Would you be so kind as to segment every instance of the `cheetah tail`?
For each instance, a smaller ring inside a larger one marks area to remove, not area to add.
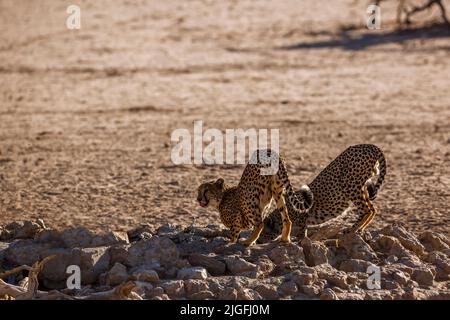
[[[281,180],[283,184],[284,190],[284,194],[285,198],[291,205],[296,212],[304,211],[308,209],[312,206],[313,198],[313,194],[309,187],[305,185],[301,188],[301,192],[297,194],[294,191],[288,176],[287,170],[283,160],[281,160],[279,164],[278,176]]]

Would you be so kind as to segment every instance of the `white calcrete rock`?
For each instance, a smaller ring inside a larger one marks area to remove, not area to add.
[[[320,300],[339,300],[339,298],[335,292],[330,288],[326,288],[328,289],[323,290],[320,296]]]
[[[278,287],[278,292],[279,290],[280,294],[289,296],[294,295],[298,292],[298,289],[296,283],[293,281],[287,281],[283,283]]]
[[[257,265],[253,263],[251,263],[237,256],[230,256],[225,258],[225,261],[227,268],[231,273],[231,274],[238,275],[247,272],[256,271],[257,269]]]
[[[190,255],[189,255],[188,259],[189,263],[193,266],[199,266],[203,267],[208,270],[208,272],[212,274],[213,276],[217,276],[225,274],[226,268],[226,267],[225,263],[219,260],[215,257],[211,255],[202,254],[198,253],[194,253]]]
[[[210,291],[203,291],[196,293],[190,296],[190,299],[195,300],[207,300],[214,299],[215,297],[214,293]]]
[[[107,274],[106,284],[110,286],[115,286],[127,281],[129,277],[126,266],[123,265],[119,263],[115,263],[114,265]]]
[[[314,268],[318,274],[319,278],[327,280],[329,284],[329,285],[334,287],[336,286],[342,289],[348,289],[349,285],[347,281],[348,276],[347,273],[338,270],[327,264],[322,264],[315,267]]]
[[[142,240],[131,244],[130,246],[122,247],[122,253],[125,258],[124,264],[130,267],[134,267],[142,265],[159,265],[167,270],[177,264],[179,257],[179,252],[174,242],[166,237],[153,236],[153,237],[147,240]]]
[[[368,261],[357,259],[350,259],[348,260],[342,261],[339,266],[339,270],[347,272],[356,272],[367,273],[369,267],[371,266],[375,266],[374,264]]]
[[[412,279],[414,280],[421,285],[428,286],[432,286],[434,282],[434,275],[433,271],[428,268],[422,267],[423,268],[418,268],[413,270]]]
[[[441,251],[446,250],[450,248],[450,241],[447,237],[442,234],[437,233],[432,231],[425,231],[419,235],[419,239],[426,249],[426,250],[430,252],[435,251]]]
[[[171,281],[167,281],[160,284],[161,286],[169,297],[181,297],[185,295],[184,281],[182,280],[169,280]]]
[[[149,282],[155,282],[159,281],[159,276],[158,274],[155,270],[147,268],[145,266],[139,268],[132,273],[133,280],[134,279],[138,281]]]
[[[41,219],[34,221],[24,221],[12,222],[3,227],[0,228],[0,240],[19,239],[32,239],[39,233],[47,229],[44,223]]]
[[[66,247],[73,248],[77,247],[82,248],[89,247],[92,241],[95,236],[91,231],[83,227],[75,227],[77,228],[72,228],[64,230],[60,236]]]
[[[398,239],[402,246],[409,250],[413,252],[420,257],[425,253],[425,248],[414,234],[408,231],[401,225],[394,224],[386,227],[379,232],[391,236],[392,236]]]
[[[210,288],[209,284],[207,281],[203,280],[191,279],[187,279],[189,280],[184,280],[184,287],[189,298],[190,295],[203,291],[211,291]]]
[[[427,257],[427,262],[431,263],[436,266],[436,280],[441,281],[445,281],[450,280],[450,257],[444,253],[442,252],[436,251],[432,251],[434,252],[429,253]]]
[[[328,263],[328,248],[321,242],[317,241],[313,241],[307,237],[302,240],[302,245],[306,263],[310,266],[314,266],[326,263]]]
[[[291,262],[305,265],[304,260],[305,262],[305,256],[302,247],[295,243],[290,243],[288,244],[281,244],[276,246],[269,252],[268,256],[276,265],[280,265],[287,262]]]
[[[254,290],[260,294],[263,299],[273,300],[279,298],[279,294],[277,288],[277,286],[272,284],[268,284],[262,283],[264,284],[260,284],[253,288]]]
[[[193,279],[200,279],[202,280],[207,278],[208,274],[206,269],[202,267],[191,267],[189,268],[184,268],[179,270],[177,274],[177,278],[182,280]]]
[[[47,250],[53,248],[53,245],[50,243],[36,243],[35,241],[26,239],[28,240],[18,240],[14,241],[8,245],[6,249],[4,249],[3,256],[9,263],[17,265],[26,265],[30,266],[43,258],[43,253]]]
[[[357,234],[353,234],[349,233],[341,238],[339,241],[339,247],[345,248],[348,258],[361,260],[372,261],[376,261],[378,258],[376,253],[371,247],[361,236]]]
[[[318,276],[317,272],[314,268],[305,266],[303,267],[299,267],[299,269],[292,272],[286,278],[290,279],[295,282],[298,286],[309,285],[310,285],[314,283],[318,280]]]
[[[54,259],[49,261],[44,267],[40,275],[41,282],[47,287],[57,289],[66,287],[66,281],[69,275],[66,272],[68,266],[75,265],[80,267],[82,285],[86,285],[95,283],[98,281],[100,274],[104,273],[109,270],[110,262],[110,256],[108,251],[108,247],[100,247],[96,248],[85,248],[61,249],[55,248],[44,251],[43,256],[57,255]]]

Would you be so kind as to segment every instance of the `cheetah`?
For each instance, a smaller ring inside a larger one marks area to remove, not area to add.
[[[386,175],[386,162],[384,154],[377,146],[370,144],[362,144],[349,147],[319,173],[317,177],[308,185],[314,196],[314,202],[306,215],[297,215],[287,203],[289,216],[294,226],[302,225],[297,235],[300,241],[306,236],[306,231],[303,226],[319,225],[342,214],[348,210],[356,210],[358,217],[355,223],[348,229],[344,230],[344,234],[362,232],[374,218],[376,211],[371,201],[374,201]],[[279,229],[280,219],[278,211],[274,210],[267,215],[262,238],[273,239]],[[299,196],[305,192],[301,190],[295,193]]]
[[[253,244],[258,238],[263,228],[263,224],[265,209],[273,199],[282,217],[282,221],[281,242],[290,242],[291,224],[286,205],[287,201],[296,216],[304,215],[313,202],[312,194],[307,187],[299,196],[295,195],[287,174],[284,158],[272,150],[256,150],[245,168],[238,185],[226,184],[223,178],[201,184],[198,189],[197,202],[203,207],[213,207],[219,211],[221,221],[231,232],[231,243],[237,243],[241,231],[254,227],[252,234],[242,243],[248,246]],[[263,170],[267,170],[277,163],[278,170],[262,174]]]

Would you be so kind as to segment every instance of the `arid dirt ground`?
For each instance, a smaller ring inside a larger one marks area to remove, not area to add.
[[[378,227],[396,221],[404,221],[408,228],[415,231],[432,230],[450,234],[450,31],[445,27],[428,27],[424,24],[432,19],[433,11],[420,15],[409,31],[395,32],[395,7],[388,3],[382,7],[382,29],[373,31],[363,28],[366,2],[362,1],[282,1],[80,1],[82,29],[69,31],[66,27],[66,1],[1,0],[0,10],[0,224],[18,220],[41,218],[53,228],[82,225],[95,230],[127,230],[141,223],[164,224],[219,223],[218,213],[199,207],[195,200],[197,186],[205,180],[220,176],[237,183],[244,166],[176,166],[171,161],[171,132],[179,127],[193,130],[193,120],[202,120],[204,128],[276,128],[280,129],[280,145],[288,160],[288,169],[295,187],[308,182],[330,161],[350,144],[372,143],[381,147],[387,156],[388,174],[375,204],[380,212],[372,224]]]

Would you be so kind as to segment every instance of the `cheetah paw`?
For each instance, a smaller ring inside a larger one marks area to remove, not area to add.
[[[287,238],[282,238],[279,240],[283,243],[291,243],[291,239],[289,237]]]
[[[240,243],[246,246],[250,246],[256,242],[254,241],[249,240],[251,239],[247,239],[243,241]]]
[[[356,233],[361,236],[362,239],[366,242],[368,242],[372,240],[372,236],[370,232],[366,231],[360,231]]]

